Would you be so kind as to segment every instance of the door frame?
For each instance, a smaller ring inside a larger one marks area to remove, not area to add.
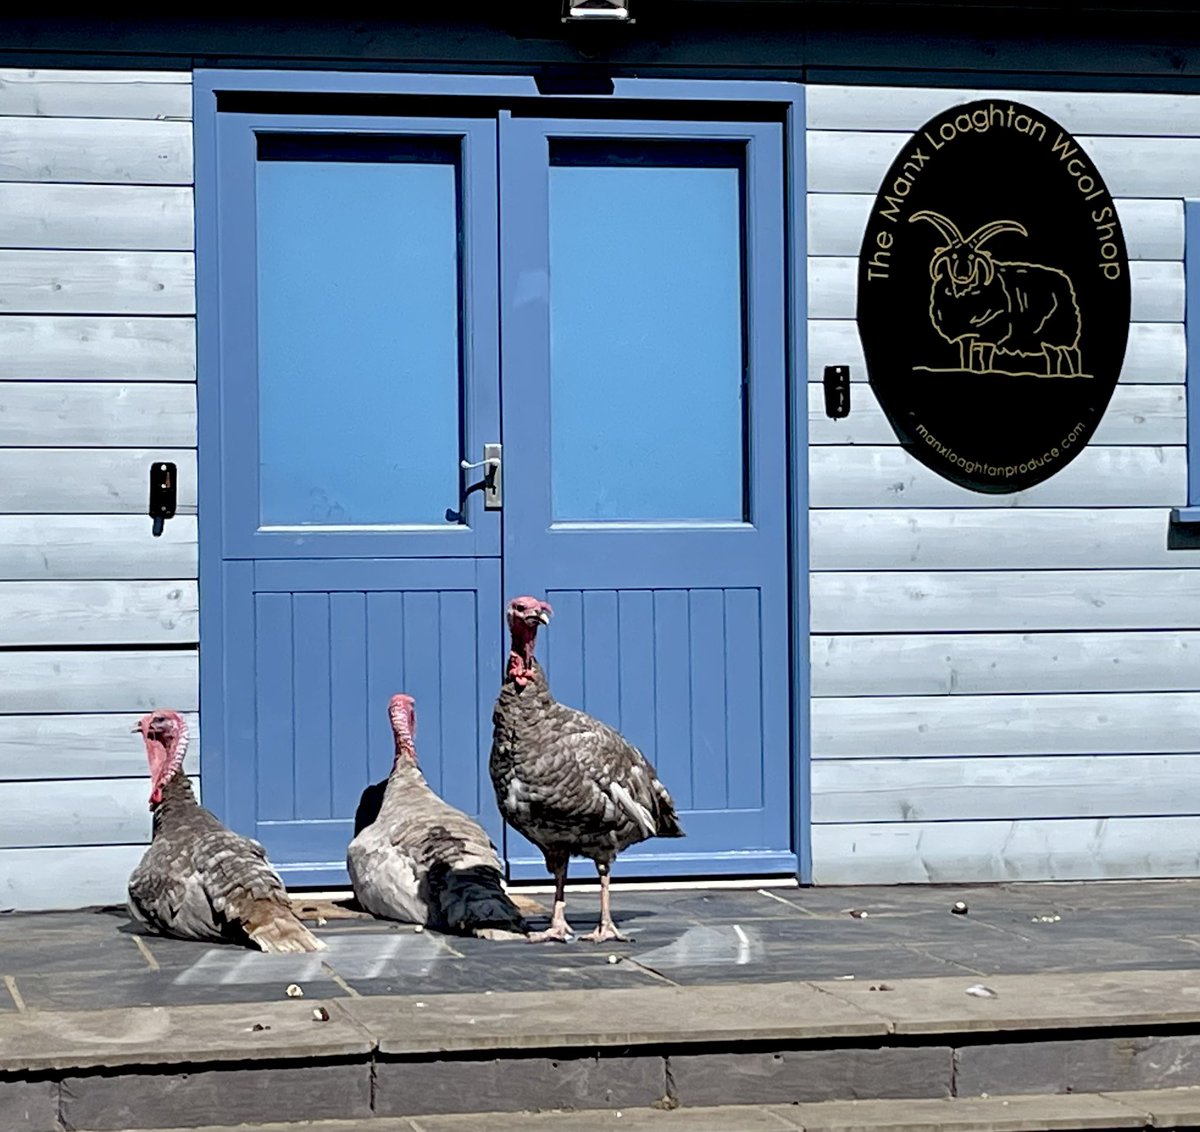
[[[223,710],[225,635],[242,622],[227,616],[223,595],[220,504],[224,492],[219,375],[221,339],[217,207],[219,189],[218,122],[219,108],[236,109],[268,96],[338,97],[338,114],[353,114],[348,96],[371,96],[413,101],[414,116],[431,117],[430,100],[445,100],[447,113],[469,115],[473,103],[485,112],[499,105],[548,116],[566,112],[579,117],[594,109],[597,117],[643,109],[647,117],[661,117],[669,103],[687,107],[697,119],[736,112],[782,121],[784,132],[785,211],[788,228],[786,267],[788,528],[790,635],[792,833],[802,885],[811,883],[809,566],[808,561],[808,408],[805,117],[804,84],[777,81],[637,79],[591,81],[568,93],[542,93],[532,76],[197,69],[193,76],[196,255],[200,715],[218,722],[205,730],[202,763],[205,802],[220,816],[230,814],[238,748],[247,738],[235,734]],[[358,113],[378,114],[378,102]],[[286,99],[279,101],[278,112],[287,113]]]

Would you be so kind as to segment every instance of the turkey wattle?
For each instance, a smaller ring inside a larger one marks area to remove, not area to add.
[[[529,938],[565,940],[573,934],[565,915],[565,886],[570,855],[585,856],[594,862],[601,881],[601,916],[599,926],[585,938],[598,942],[624,938],[612,922],[609,895],[610,862],[625,848],[650,837],[684,837],[671,796],[644,755],[612,728],[584,712],[559,704],[550,693],[545,674],[532,653],[538,628],[549,623],[551,606],[533,597],[519,597],[510,602],[506,613],[513,639],[505,679],[494,709],[490,772],[501,813],[508,822],[543,852],[548,870],[555,876],[555,907],[550,928]]]
[[[265,952],[307,952],[323,950],[327,944],[315,937],[294,913],[285,886],[270,865],[261,844],[227,830],[211,812],[199,805],[182,766],[189,740],[185,720],[175,711],[159,710],[144,716],[133,730],[141,733],[145,744],[152,786],[149,805],[153,813],[153,842],[130,877],[127,906],[135,919],[154,932],[183,939],[237,943],[254,946]]]
[[[415,706],[412,697],[395,694],[388,705],[395,742],[395,761],[374,820],[357,834],[346,852],[348,871],[359,904],[377,916],[427,925],[436,929],[471,934],[527,933],[521,913],[503,890],[498,854],[483,829],[472,819],[440,798],[429,786],[418,766],[415,749]]]

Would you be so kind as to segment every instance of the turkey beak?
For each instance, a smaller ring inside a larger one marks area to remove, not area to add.
[[[550,619],[550,615],[548,611],[544,609],[538,611],[537,619],[540,624],[544,626],[549,624]]]
[[[131,733],[141,733],[141,728],[140,723],[131,728]]]

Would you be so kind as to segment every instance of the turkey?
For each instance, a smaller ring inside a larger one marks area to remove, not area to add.
[[[533,597],[518,597],[509,604],[507,614],[512,640],[506,675],[494,710],[490,773],[502,816],[540,849],[555,880],[555,901],[550,929],[531,935],[530,940],[568,940],[573,934],[565,916],[565,886],[570,855],[590,857],[600,877],[600,923],[586,938],[596,942],[625,939],[613,922],[610,909],[609,874],[612,860],[624,849],[649,837],[684,837],[671,797],[648,760],[615,730],[586,713],[555,702],[533,650],[538,627],[550,623],[551,606]]]
[[[188,743],[188,728],[179,712],[159,709],[143,717],[134,728],[144,739],[151,777],[152,843],[129,879],[128,906],[133,918],[157,934],[192,940],[240,943],[269,953],[324,951],[326,944],[314,936],[295,915],[284,884],[271,867],[262,846],[225,828],[211,812],[199,805],[182,766]]]
[[[502,888],[500,860],[489,838],[476,822],[440,798],[429,786],[417,762],[415,747],[415,704],[413,698],[399,693],[390,699],[389,712],[395,743],[394,763],[374,820],[357,834],[347,850],[347,867],[359,905],[377,916],[427,925],[438,930],[497,937],[527,933],[522,915]],[[360,811],[371,807],[364,801]]]

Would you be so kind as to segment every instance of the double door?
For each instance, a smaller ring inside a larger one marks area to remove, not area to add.
[[[201,639],[205,801],[235,828],[259,838],[289,884],[340,884],[361,790],[386,776],[392,755],[386,700],[400,690],[417,698],[417,753],[431,785],[486,826],[516,878],[545,876],[539,853],[500,822],[487,772],[491,709],[504,669],[504,599],[527,592],[549,600],[556,614],[537,646],[555,695],[616,725],[654,761],[679,804],[687,839],[645,843],[622,857],[622,875],[672,876],[793,871],[789,704],[782,128],[776,124],[541,119],[499,111],[475,118],[388,118],[219,113],[215,292],[220,346],[200,380],[218,383],[202,426],[201,534],[205,600],[220,603]]]

